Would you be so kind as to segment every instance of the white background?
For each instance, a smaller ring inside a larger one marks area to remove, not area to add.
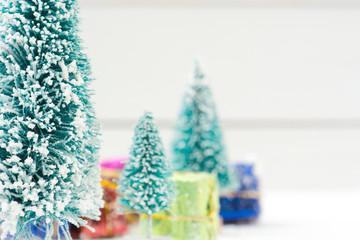
[[[131,142],[132,126],[144,109],[152,111],[158,120],[165,145],[171,140],[171,127],[177,114],[183,90],[189,75],[193,58],[199,55],[210,79],[217,104],[219,115],[222,120],[230,159],[234,161],[256,155],[262,167],[263,186],[271,188],[341,188],[360,187],[360,6],[347,4],[336,6],[306,4],[302,6],[261,4],[247,5],[241,2],[221,5],[201,4],[197,5],[125,4],[121,1],[81,1],[82,36],[97,79],[94,85],[98,116],[104,124],[102,157],[126,155]]]
[[[357,217],[360,213],[359,205],[360,195],[360,1],[247,1],[243,0],[231,1],[148,1],[82,0],[81,5],[81,33],[97,79],[94,84],[97,113],[103,125],[103,146],[101,152],[102,158],[127,155],[131,141],[133,125],[144,110],[152,110],[158,121],[165,146],[171,141],[173,123],[176,118],[182,95],[194,57],[199,56],[203,61],[204,68],[210,78],[226,139],[229,156],[232,161],[258,159],[262,181],[264,214],[258,225],[225,228],[221,239],[260,239],[359,239],[360,234],[356,230]]]

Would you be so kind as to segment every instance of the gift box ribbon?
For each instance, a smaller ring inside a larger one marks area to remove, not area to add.
[[[260,193],[257,191],[239,191],[237,192],[232,192],[221,194],[221,197],[228,198],[236,198],[253,199],[259,199],[260,197]]]
[[[102,179],[100,182],[102,186],[115,190],[116,190],[117,186],[118,185],[114,182],[110,181],[106,179]]]

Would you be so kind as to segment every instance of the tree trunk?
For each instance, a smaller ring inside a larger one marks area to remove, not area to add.
[[[152,235],[152,217],[151,215],[147,215],[148,219],[148,225],[147,238],[150,239],[151,239]]]

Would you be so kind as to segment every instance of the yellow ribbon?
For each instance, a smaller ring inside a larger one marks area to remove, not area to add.
[[[110,181],[106,179],[102,179],[100,182],[102,186],[115,190],[116,190],[117,186],[118,185],[114,182]]]
[[[212,222],[214,219],[214,214],[217,212],[213,211],[211,211],[207,216],[201,217],[191,217],[177,216],[161,215],[157,214],[153,214],[151,217],[152,219],[163,220],[167,220],[184,221],[189,221],[204,222],[209,220],[209,218]],[[149,217],[145,214],[142,214],[143,219]]]

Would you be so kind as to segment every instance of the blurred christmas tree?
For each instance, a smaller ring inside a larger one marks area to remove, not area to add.
[[[83,52],[78,35],[77,0],[0,0],[0,85],[0,158],[0,228],[2,232],[1,239],[15,238],[20,239],[51,239],[54,231],[61,231],[64,239],[71,239],[67,227],[67,221],[76,225],[87,224],[81,217],[97,219],[100,213],[99,209],[102,205],[102,193],[99,182],[100,178],[100,170],[98,165],[99,129],[90,100],[89,85],[91,81],[89,64],[86,56]],[[34,235],[39,231],[43,232],[42,238]]]
[[[196,60],[192,79],[187,88],[184,96],[182,108],[177,122],[175,128],[175,135],[172,147],[172,159],[175,170],[182,171],[201,171],[213,173],[217,175],[222,189],[232,188],[235,182],[235,177],[228,165],[228,161],[223,141],[222,132],[219,124],[214,101],[207,81]]]
[[[150,239],[152,230],[151,219],[151,215],[160,211],[168,207],[172,199],[173,194],[170,181],[171,174],[169,164],[164,152],[163,146],[159,134],[158,129],[151,114],[147,112],[140,119],[136,127],[130,154],[130,158],[126,165],[119,182],[120,200],[121,204],[124,205],[125,209],[134,210],[148,216],[148,236]]]

